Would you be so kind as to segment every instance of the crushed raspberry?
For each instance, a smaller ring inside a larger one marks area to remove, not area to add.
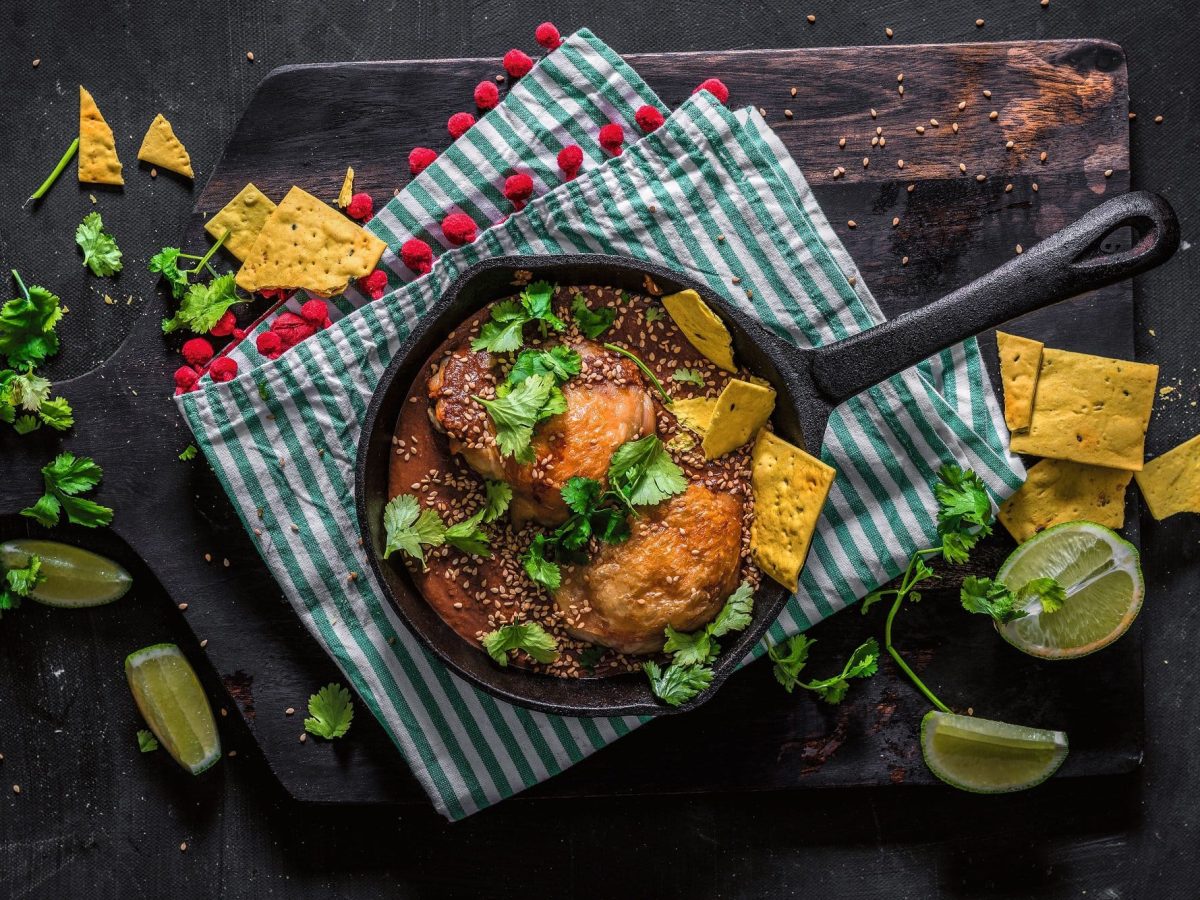
[[[511,78],[518,79],[527,74],[533,67],[533,60],[526,54],[520,50],[515,48],[508,51],[504,56],[502,62],[505,70]]]
[[[512,202],[517,210],[521,210],[533,194],[534,186],[531,177],[523,173],[518,173],[507,177],[503,191],[505,198]]]
[[[234,341],[240,341],[244,339],[246,334],[245,330],[241,328],[234,328],[232,335]]]
[[[353,219],[364,222],[369,220],[373,214],[373,201],[370,195],[364,192],[360,192],[353,195],[346,209],[347,214]]]
[[[286,299],[288,295],[288,290],[284,288],[270,289],[261,289],[259,293],[266,299],[276,302],[281,301]]]
[[[310,299],[301,306],[300,315],[304,320],[319,330],[329,327],[332,323],[329,316],[328,307],[325,301],[318,299]]]
[[[561,149],[557,156],[557,164],[568,180],[574,179],[578,174],[583,162],[583,154],[581,148],[576,145],[569,145]]]
[[[426,242],[417,238],[412,238],[404,243],[401,247],[400,252],[401,259],[405,266],[417,274],[426,274],[431,270],[433,259],[432,249]]]
[[[410,173],[414,177],[418,175],[436,160],[438,154],[432,149],[418,146],[411,150],[408,157],[408,162]]]
[[[447,125],[448,130],[453,139],[457,139],[467,132],[475,123],[475,118],[471,114],[464,112],[458,112],[450,116]]]
[[[289,311],[280,314],[271,324],[271,332],[277,335],[281,343],[282,348],[281,352],[294,346],[316,333],[317,327],[299,315]]]
[[[256,338],[256,347],[258,351],[269,359],[277,359],[282,353],[284,349],[283,342],[279,334],[273,331],[266,331],[259,334]]]
[[[560,32],[554,24],[548,21],[538,25],[535,31],[535,38],[538,44],[544,48],[552,51],[558,48],[562,43]]]
[[[497,85],[491,81],[486,80],[481,82],[475,87],[473,95],[476,106],[480,109],[486,111],[490,110],[496,107],[499,101],[499,91]]]
[[[637,110],[635,114],[635,120],[640,128],[646,133],[652,132],[661,126],[664,122],[664,116],[656,107],[649,105],[644,105]]]
[[[181,351],[186,363],[198,369],[208,364],[215,354],[212,344],[204,338],[198,337],[190,339],[183,344]]]
[[[208,374],[212,377],[213,381],[220,383],[230,381],[237,375],[238,369],[238,365],[236,361],[230,357],[224,356],[213,360],[208,370]]]
[[[448,214],[441,222],[443,233],[449,242],[456,246],[461,246],[474,241],[477,235],[477,227],[473,220],[466,214],[460,212]]]
[[[387,285],[387,275],[385,271],[381,269],[376,269],[368,275],[358,279],[358,284],[361,290],[375,300],[380,299],[386,291]]]
[[[197,385],[200,376],[195,369],[189,366],[183,366],[176,370],[174,374],[174,381],[176,388],[176,394],[184,393],[191,390]]]
[[[693,94],[703,91],[707,91],[723,104],[727,103],[729,96],[729,89],[722,81],[716,78],[709,78],[702,82],[693,90]]]
[[[232,311],[227,310],[213,327],[208,331],[212,336],[222,337],[232,335],[236,327],[236,318]]]
[[[621,154],[624,140],[624,133],[621,125],[615,123],[611,123],[601,127],[599,135],[599,141],[603,149],[611,155],[615,156]]]

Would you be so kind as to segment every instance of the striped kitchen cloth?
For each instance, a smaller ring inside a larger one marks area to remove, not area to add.
[[[540,714],[501,702],[452,675],[409,634],[382,596],[358,541],[353,478],[361,422],[378,379],[420,316],[470,264],[494,255],[604,252],[662,263],[705,283],[799,346],[823,345],[882,321],[878,307],[782,145],[754,110],[732,112],[703,92],[688,99],[659,129],[606,162],[594,157],[585,174],[544,194],[465,247],[444,251],[428,276],[404,282],[378,302],[362,304],[277,360],[243,366],[238,378],[180,396],[180,408],[245,524],[292,605],[393,739],[440,812],[458,819],[553,775],[643,723],[639,718],[581,719]],[[1010,495],[1024,479],[1020,464],[1005,451],[1001,419],[973,340],[888,380],[838,408],[830,419],[821,457],[838,472],[796,594],[755,653],[851,604],[898,573],[914,549],[931,544],[937,536],[931,483],[940,464],[953,461],[978,471],[997,500]],[[551,152],[572,126],[529,112],[554,107],[567,118],[582,98],[614,90],[609,117],[628,122],[640,102],[657,102],[639,78],[594,37],[581,32],[544,60],[527,79],[554,69],[559,97],[516,90],[466,136],[490,122],[528,121],[527,131],[492,130],[496,145],[479,140],[456,163],[457,174],[416,179],[454,195],[457,182],[501,181],[517,160]],[[377,216],[376,229],[391,229],[417,199],[405,191]],[[407,235],[403,227],[385,237],[394,250]],[[550,188],[554,174],[544,165],[540,179]]]

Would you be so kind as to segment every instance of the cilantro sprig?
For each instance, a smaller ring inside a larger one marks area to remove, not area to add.
[[[515,650],[523,651],[536,661],[545,664],[550,664],[557,660],[559,655],[557,641],[539,623],[530,621],[505,625],[485,635],[482,640],[483,646],[489,654],[499,665],[506,667],[509,662],[509,652]]]
[[[1002,583],[986,577],[968,576],[963,582],[960,593],[960,599],[964,608],[969,612],[988,615],[998,624],[1003,625],[1036,612],[1051,614],[1060,610],[1066,598],[1064,587],[1052,577],[1033,579],[1015,591]]]
[[[164,247],[150,259],[147,266],[150,271],[160,274],[170,285],[173,298],[181,301],[175,315],[162,321],[163,333],[169,333],[185,328],[199,334],[207,334],[233,305],[248,302],[250,298],[242,296],[236,288],[234,273],[219,274],[209,262],[231,233],[228,228],[203,256],[184,253],[177,247]],[[191,280],[196,276],[206,273],[210,276],[207,283]],[[192,267],[183,268],[180,264],[181,260],[196,261]]]
[[[27,434],[45,425],[59,431],[65,431],[74,424],[72,407],[63,396],[50,398],[50,382],[34,373],[31,368],[22,373],[11,370],[0,370],[0,422],[10,423],[19,434]]]
[[[422,509],[417,498],[409,494],[393,497],[384,508],[384,522],[386,534],[385,559],[398,550],[419,562],[426,569],[425,549],[449,544],[464,552],[481,557],[490,557],[490,537],[480,526],[488,513],[487,506],[465,520],[447,526],[435,509],[428,508]]]
[[[880,653],[878,643],[874,638],[870,638],[854,650],[844,665],[841,672],[831,677],[805,682],[799,679],[800,673],[806,665],[810,648],[815,642],[802,633],[770,648],[769,656],[773,663],[773,673],[777,681],[790,693],[797,687],[812,691],[827,703],[838,704],[843,700],[849,688],[851,679],[870,677],[877,672]]]
[[[76,230],[75,239],[83,254],[83,263],[96,277],[108,277],[118,273],[123,269],[122,254],[115,240],[110,233],[105,230],[100,213],[93,211],[86,215]]]
[[[610,307],[602,307],[596,310],[590,308],[582,294],[578,293],[574,295],[571,309],[572,317],[583,334],[590,339],[596,339],[613,325],[616,317],[616,310]]]
[[[55,328],[63,314],[59,298],[44,287],[36,285],[27,287],[16,270],[11,271],[22,296],[5,302],[0,308],[0,355],[6,358],[8,366],[15,369],[39,365],[59,351],[59,341]]]
[[[145,729],[141,729],[136,733],[139,751],[143,753],[153,752],[159,748],[159,743],[151,731]]]
[[[350,693],[343,685],[331,683],[319,689],[316,694],[310,695],[308,706],[309,717],[304,719],[304,727],[306,732],[325,739],[333,739],[345,736],[352,723],[354,711]]]
[[[511,457],[522,463],[532,463],[535,457],[532,441],[535,426],[540,422],[566,410],[566,402],[553,374],[534,374],[514,385],[502,395],[490,400],[478,396],[474,398],[486,408],[495,428],[497,446],[502,456]]]
[[[102,477],[102,469],[90,457],[77,457],[69,452],[62,452],[53,461],[42,468],[45,492],[33,505],[20,511],[20,515],[33,518],[46,528],[58,525],[61,513],[65,512],[70,523],[86,527],[108,526],[112,520],[114,510],[79,495],[97,487]]]
[[[477,351],[484,350],[496,353],[508,353],[520,349],[524,342],[524,325],[535,322],[539,325],[541,336],[545,338],[551,329],[557,332],[565,331],[566,325],[552,310],[554,286],[544,281],[530,283],[521,293],[518,300],[506,300],[493,305],[490,320],[482,326],[479,336],[472,341],[471,348]]]
[[[675,369],[672,373],[672,380],[682,383],[691,384],[700,387],[705,386],[705,379],[702,373],[697,370],[681,367]]]
[[[30,554],[24,567],[11,568],[4,572],[0,584],[0,613],[18,608],[22,600],[30,596],[37,585],[45,580],[45,575],[41,571],[42,560],[38,555]]]

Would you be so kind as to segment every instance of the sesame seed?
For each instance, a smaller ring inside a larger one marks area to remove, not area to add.
[[[966,172],[966,167],[964,163],[960,163],[958,167],[960,172],[961,173],[965,174]]]
[[[846,137],[840,137],[838,144],[839,148],[844,148],[846,145]]]
[[[505,79],[505,75],[496,75],[494,80],[498,83],[503,83]]]
[[[1009,183],[1005,185],[1004,191],[1007,193],[1011,192],[1013,189],[1013,184]]]
[[[796,87],[791,87],[790,90],[790,96],[794,97],[796,96],[798,91]]]
[[[179,846],[180,852],[186,852],[188,848],[187,842],[181,842]]]
[[[204,558],[206,562],[210,562],[212,561],[212,557],[211,553],[204,553]]]
[[[975,20],[976,27],[983,27],[985,23],[985,20],[981,18]]]
[[[934,127],[940,127],[939,124],[938,120],[935,118],[931,118],[929,121],[931,126]]]
[[[223,567],[228,568],[229,568],[231,564],[229,559],[228,558],[224,558],[223,557],[222,562]]]
[[[879,136],[872,136],[871,142],[871,146],[878,146],[879,142]]]
[[[897,88],[899,95],[903,96],[905,92],[905,88],[903,84],[897,86]]]
[[[881,136],[882,136],[883,132],[882,126],[877,126],[876,129],[876,135]]]
[[[19,784],[12,784],[12,793],[19,795],[21,792],[21,788]]]
[[[1113,174],[1114,169],[1109,168],[1111,169],[1106,169],[1104,172],[1104,177],[1106,178],[1110,178]]]
[[[904,79],[904,75],[902,72],[897,75],[897,82],[901,82],[902,83]]]
[[[812,14],[806,15],[807,23],[811,24],[815,24],[816,20],[816,16]]]
[[[953,133],[957,134],[959,131],[959,125],[956,121],[951,125]]]
[[[41,62],[40,58],[36,58],[32,60],[32,67],[35,68],[39,67]]]
[[[909,261],[909,257],[907,256],[903,256],[901,260],[902,267],[903,266],[907,266]]]
[[[246,58],[249,62],[253,63],[255,59],[253,51],[246,51]]]
[[[923,135],[925,132],[925,127],[921,125],[917,125],[915,129],[917,134]]]
[[[870,111],[870,115],[872,119],[876,119],[878,115],[877,111],[875,108],[871,108]]]
[[[967,104],[965,100],[963,100],[958,103],[957,108],[960,111],[964,111]]]
[[[305,743],[307,738],[307,734],[302,732],[299,736],[299,742],[301,743]]]
[[[998,120],[998,111],[993,110],[989,112],[988,116],[989,120],[994,121]]]
[[[1023,248],[1021,244],[1017,244],[1015,248],[1015,251],[1017,255],[1019,255],[1023,253]]]
[[[894,30],[890,27],[885,27],[885,34],[889,39],[894,37]]]
[[[789,119],[793,119],[793,113],[791,109],[785,109],[784,114],[785,118]]]
[[[1040,4],[1042,8],[1046,8],[1050,5],[1050,0],[1040,0]]]
[[[294,715],[295,711],[294,707],[287,707],[284,712],[286,716],[290,716]]]
[[[862,165],[864,169],[868,167],[869,165],[869,157],[864,157],[862,163]]]
[[[1045,163],[1048,158],[1048,151],[1042,151],[1039,155],[1040,162]]]
[[[898,159],[897,162],[897,166],[900,170],[905,168],[905,161],[902,159]]]
[[[915,189],[915,184],[909,184],[906,189],[907,193],[912,193]]]
[[[1008,140],[1005,146],[1007,150],[1012,150],[1016,143],[1012,140]]]
[[[982,92],[984,97],[990,99],[992,96],[992,92],[986,89]]]
[[[976,182],[983,183],[986,179],[986,175],[982,173],[976,175]]]
[[[759,106],[758,111],[761,116],[766,117],[767,113],[766,109],[764,107],[760,107]]]
[[[187,611],[189,604],[186,602],[180,602],[178,605],[178,609],[181,611]]]
[[[1037,183],[1035,182],[1031,184],[1032,190],[1035,193],[1039,191],[1039,187]]]
[[[853,229],[857,227],[857,223],[853,220],[848,220],[847,224],[848,228]]]
[[[1164,115],[1156,115],[1153,121],[1157,124],[1161,124],[1164,120]]]
[[[199,646],[203,649],[208,645],[208,639],[203,639],[199,642]]]
[[[1137,112],[1130,111],[1128,114],[1128,120],[1132,121],[1136,120],[1137,116]]]
[[[900,221],[899,217],[894,217],[892,221],[892,225],[893,227],[897,227],[900,223]]]

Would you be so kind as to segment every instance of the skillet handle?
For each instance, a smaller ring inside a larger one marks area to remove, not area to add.
[[[1037,309],[1122,280],[1151,269],[1172,256],[1179,243],[1179,228],[1175,213],[1163,197],[1139,190],[1108,200],[1073,223],[998,268],[925,307],[914,310],[815,352],[811,368],[814,385],[832,407],[954,344]],[[1132,249],[1109,255],[1099,249],[1102,240],[1112,231],[1130,225],[1137,236]]]

